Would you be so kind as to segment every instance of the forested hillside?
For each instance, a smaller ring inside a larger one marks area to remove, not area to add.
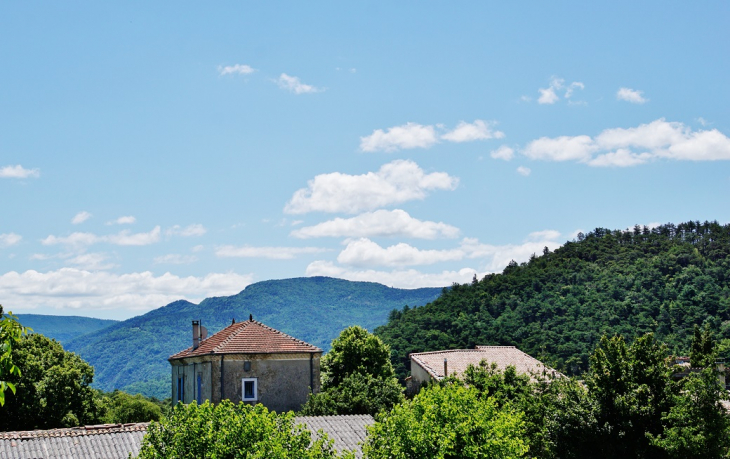
[[[95,368],[94,386],[107,391],[115,389],[162,398],[170,397],[170,366],[166,358],[192,344],[191,320],[201,320],[211,334],[230,324],[232,318],[239,320],[247,319],[251,313],[255,319],[286,333],[327,350],[332,340],[345,328],[352,325],[360,325],[371,330],[386,322],[389,311],[407,305],[424,305],[438,297],[442,288],[426,288],[410,290],[392,288],[376,283],[358,282],[322,277],[311,277],[258,282],[234,296],[207,298],[197,305],[187,301],[179,301],[76,339],[64,345],[66,349],[77,353]]]
[[[101,319],[77,316],[62,316],[31,314],[17,314],[18,319],[24,326],[32,328],[34,333],[38,333],[58,341],[63,344],[77,337],[103,329],[118,322],[117,320]]]
[[[637,226],[632,231],[597,229],[570,242],[553,252],[547,250],[523,264],[511,263],[502,274],[492,274],[469,285],[455,285],[435,301],[425,306],[392,311],[387,324],[375,331],[393,350],[393,362],[400,377],[404,377],[409,369],[408,353],[454,348],[471,348],[477,345],[513,345],[567,373],[578,374],[588,369],[588,357],[603,334],[619,334],[630,340],[651,331],[676,354],[687,354],[694,324],[709,324],[717,339],[730,339],[730,225],[721,225],[716,222],[688,222],[679,225],[669,224],[651,229]],[[721,348],[728,349],[729,340]]]

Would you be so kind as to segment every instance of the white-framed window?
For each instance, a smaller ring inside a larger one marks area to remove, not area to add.
[[[242,378],[242,401],[258,401],[258,395],[257,378]]]

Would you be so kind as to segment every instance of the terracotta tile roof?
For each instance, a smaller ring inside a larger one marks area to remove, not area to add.
[[[558,372],[545,366],[540,361],[532,357],[513,346],[476,346],[476,349],[438,351],[410,354],[411,361],[416,363],[434,378],[438,380],[444,378],[444,359],[447,359],[447,370],[450,376],[455,373],[460,377],[470,364],[476,366],[483,360],[489,363],[496,363],[499,369],[503,370],[508,366],[514,366],[518,373],[529,374],[541,374],[545,371],[555,376],[563,376]]]
[[[132,457],[138,454],[143,437],[148,427],[148,423],[137,423],[135,424],[110,424],[72,428],[13,432],[0,432],[0,458],[15,459],[33,459],[37,458],[54,459],[70,458],[85,459],[127,459],[131,453]]]
[[[317,347],[283,333],[254,320],[249,320],[232,324],[202,341],[197,349],[193,350],[192,346],[171,356],[169,360],[195,356],[215,354],[296,353],[322,353],[321,349]]]
[[[334,440],[334,447],[339,454],[344,450],[349,450],[354,452],[357,458],[362,458],[361,444],[365,441],[367,434],[367,426],[374,424],[375,420],[371,415],[342,415],[338,416],[322,416],[294,417],[295,424],[304,424],[313,434],[313,440],[316,434],[320,429],[327,434],[330,439]]]

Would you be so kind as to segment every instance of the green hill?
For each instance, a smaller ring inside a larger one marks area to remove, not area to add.
[[[63,316],[30,314],[17,314],[19,322],[25,326],[32,328],[34,333],[38,333],[58,341],[63,344],[67,343],[77,337],[103,329],[118,322],[114,320],[101,319],[77,316]]]
[[[389,312],[395,308],[425,304],[437,298],[442,292],[442,288],[427,288],[408,290],[392,288],[376,283],[358,282],[322,277],[311,277],[260,282],[250,285],[237,295],[204,299],[200,304],[177,301],[143,315],[126,320],[69,342],[65,348],[79,354],[95,367],[95,386],[104,390],[122,389],[126,391],[164,398],[170,396],[170,368],[166,358],[192,344],[191,320],[201,319],[211,334],[230,324],[232,318],[243,321],[252,313],[255,319],[286,333],[327,350],[331,342],[345,327],[356,324],[372,330],[386,322]]]
[[[489,275],[471,284],[455,285],[435,301],[423,307],[393,311],[387,324],[375,331],[394,351],[394,364],[401,378],[409,371],[408,353],[455,348],[472,348],[476,345],[513,345],[569,374],[578,374],[587,369],[588,358],[602,334],[620,334],[631,340],[647,332],[653,332],[677,354],[687,354],[694,324],[709,324],[717,339],[726,340],[721,348],[730,349],[730,225],[721,225],[716,222],[690,222],[677,225],[669,224],[651,229],[637,226],[631,231],[597,229],[566,244],[552,253],[547,252],[522,264],[511,263],[502,274]]]

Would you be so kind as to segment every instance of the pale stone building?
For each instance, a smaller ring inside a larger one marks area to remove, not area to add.
[[[200,403],[209,400],[214,403],[227,399],[235,402],[260,403],[272,410],[279,412],[299,409],[305,403],[310,392],[315,393],[320,392],[320,361],[322,349],[287,335],[250,318],[246,321],[234,323],[209,337],[205,337],[206,331],[198,321],[193,321],[193,346],[173,355],[168,359],[171,365],[172,402],[190,403],[194,400]]]
[[[424,384],[440,380],[447,376],[453,376],[462,377],[469,365],[477,366],[483,361],[490,365],[495,364],[499,370],[504,370],[509,366],[514,366],[517,373],[533,376],[543,375],[550,377],[558,377],[562,376],[559,372],[547,367],[541,362],[513,346],[476,346],[476,349],[460,349],[415,353],[409,355],[411,363],[411,376],[406,379],[408,393],[414,393]]]

